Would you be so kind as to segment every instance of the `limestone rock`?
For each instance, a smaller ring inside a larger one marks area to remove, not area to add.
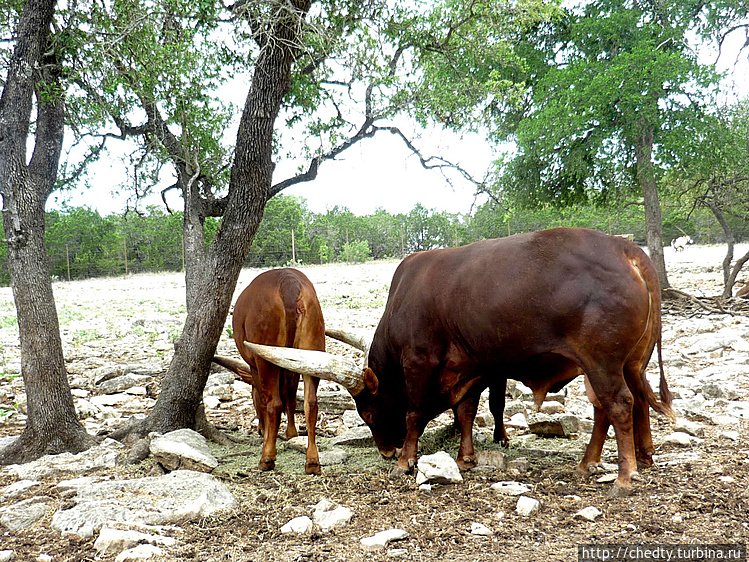
[[[448,484],[458,483],[463,481],[458,465],[452,457],[445,451],[440,451],[431,455],[423,455],[418,459],[417,466],[418,471],[417,478],[417,484],[427,483]]]
[[[291,533],[302,534],[309,532],[313,527],[313,522],[308,516],[300,516],[291,520],[281,528],[281,532],[285,534]]]
[[[150,450],[156,460],[168,470],[182,469],[203,472],[211,472],[219,464],[210,452],[206,439],[201,435],[193,430],[185,428],[170,432],[152,439],[150,445]]]
[[[407,538],[408,534],[405,530],[397,529],[391,529],[387,530],[381,531],[372,536],[360,539],[360,542],[365,551],[375,551],[384,550],[390,542]]]
[[[516,510],[517,513],[522,516],[527,517],[537,512],[540,507],[540,502],[536,499],[525,496],[520,496],[517,503]]]

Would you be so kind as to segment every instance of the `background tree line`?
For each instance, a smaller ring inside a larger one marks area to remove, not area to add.
[[[417,251],[463,245],[477,240],[559,226],[576,226],[590,228],[613,234],[633,234],[635,241],[644,246],[646,237],[642,205],[630,205],[611,207],[590,205],[505,209],[492,202],[486,203],[469,215],[440,212],[417,204],[409,213],[391,214],[380,208],[370,215],[358,216],[344,207],[335,207],[322,214],[310,212],[304,198],[279,195],[269,201],[245,267],[274,267],[292,264],[356,263],[372,259],[398,259]],[[177,271],[184,269],[182,232],[183,212],[169,213],[153,205],[143,213],[112,214],[102,217],[97,211],[82,207],[47,212],[46,244],[52,277],[60,280],[119,275],[144,272]],[[726,243],[726,234],[708,208],[699,208],[692,212],[679,201],[666,199],[664,203],[664,236],[667,241],[687,233],[698,243]],[[736,235],[736,243],[749,239],[749,223],[739,216],[729,216],[727,220]],[[0,284],[9,285],[6,247],[0,246]],[[210,217],[206,219],[205,243],[209,244],[221,220]]]

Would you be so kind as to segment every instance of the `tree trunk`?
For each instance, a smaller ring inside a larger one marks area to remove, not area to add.
[[[653,128],[648,125],[644,125],[638,134],[635,144],[635,148],[637,163],[637,176],[638,182],[643,192],[647,241],[650,257],[659,276],[661,289],[670,287],[667,276],[663,247],[662,222],[662,216],[655,175],[653,170],[652,153],[654,138]]]
[[[283,99],[289,89],[294,46],[298,44],[299,19],[305,16],[310,4],[309,0],[294,0],[294,11],[280,5],[273,37],[259,37],[261,48],[239,126],[226,208],[220,228],[202,259],[198,258],[199,252],[186,259],[187,283],[196,285],[188,288],[188,312],[183,332],[175,347],[175,354],[165,377],[160,395],[148,417],[139,424],[115,432],[112,436],[130,443],[152,431],[168,431],[185,427],[196,428],[200,405],[211,362],[223,329],[239,274],[248,254],[268,198],[273,175],[272,148],[274,125]],[[195,251],[202,238],[198,240],[195,220],[186,220],[185,229],[192,242],[186,242],[186,251]],[[195,198],[187,197],[185,215],[197,218],[199,211]]]
[[[62,346],[45,245],[45,204],[55,185],[64,131],[64,102],[59,93],[59,60],[47,43],[55,0],[29,0],[24,7],[17,34],[18,38],[0,103],[0,192],[3,198],[3,225],[8,251],[8,265],[17,312],[21,349],[21,365],[27,400],[27,423],[23,433],[14,443],[0,451],[0,464],[24,463],[46,454],[83,451],[95,443],[78,420],[65,369]],[[34,93],[38,102],[34,153],[27,165],[26,151]],[[43,94],[36,88],[44,88]]]
[[[726,237],[727,249],[722,265],[724,283],[721,298],[731,298],[734,284],[735,286],[736,279],[743,266],[749,259],[749,252],[743,256],[732,266],[734,256],[735,244],[735,235],[731,227],[725,217],[719,205],[709,196],[704,199],[705,203],[714,215],[721,226]]]

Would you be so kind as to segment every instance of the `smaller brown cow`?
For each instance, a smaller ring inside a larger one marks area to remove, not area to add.
[[[246,363],[231,358],[216,356],[213,361],[236,373],[253,387],[253,397],[260,424],[259,428],[263,438],[263,447],[259,467],[262,471],[274,469],[277,451],[276,446],[282,411],[287,415],[287,438],[298,436],[294,421],[299,374],[278,367],[250,351],[245,342],[318,351],[325,351],[325,336],[324,319],[314,287],[307,277],[297,269],[285,268],[267,271],[259,275],[243,290],[235,304],[232,323],[234,339],[239,352]],[[306,474],[321,474],[315,431],[318,412],[317,397],[318,378],[304,375],[304,411],[308,434],[308,443],[305,467]]]

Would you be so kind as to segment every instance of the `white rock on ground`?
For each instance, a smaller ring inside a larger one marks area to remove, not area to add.
[[[111,555],[117,552],[132,548],[140,544],[148,544],[166,546],[175,546],[176,540],[170,537],[164,537],[159,535],[139,532],[134,530],[125,530],[115,529],[108,527],[103,527],[99,535],[94,544],[94,547],[100,556],[105,555]]]
[[[478,536],[492,536],[493,534],[492,530],[485,525],[479,522],[475,522],[471,524],[471,534]]]
[[[595,521],[602,513],[599,509],[594,506],[589,506],[582,509],[575,513],[573,517],[577,519],[582,519],[591,522]]]
[[[210,472],[218,466],[218,462],[210,452],[206,438],[192,429],[184,428],[153,438],[150,443],[150,450],[155,459],[168,470],[186,469],[202,472]]]
[[[536,499],[525,496],[520,496],[517,503],[516,511],[519,515],[527,517],[537,512],[540,507],[540,502]]]
[[[423,455],[418,459],[417,466],[418,471],[416,481],[419,485],[425,483],[450,484],[458,483],[463,481],[463,479],[456,461],[445,451],[440,451],[431,455]]]
[[[313,518],[314,522],[324,531],[328,531],[332,528],[345,525],[351,518],[354,515],[350,509],[343,506],[336,506],[327,499],[323,499],[314,507]]]
[[[530,488],[524,484],[514,481],[500,481],[491,485],[491,489],[503,495],[521,495],[531,490]]]
[[[285,534],[291,533],[302,534],[306,533],[312,530],[314,523],[308,516],[300,516],[291,520],[281,528],[281,532]]]
[[[375,551],[384,550],[390,542],[407,538],[408,534],[405,530],[397,529],[389,529],[377,533],[370,537],[362,538],[360,542],[365,551]]]
[[[141,544],[133,548],[123,551],[115,558],[115,562],[123,562],[135,560],[147,560],[157,556],[164,554],[164,549],[152,544]]]

